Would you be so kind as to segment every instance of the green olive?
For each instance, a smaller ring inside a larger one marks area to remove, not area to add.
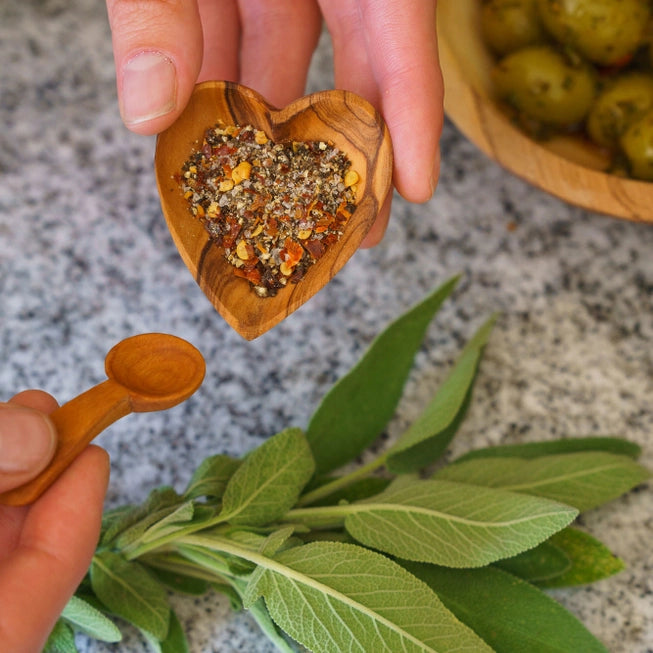
[[[540,21],[536,5],[536,0],[483,0],[481,11],[481,30],[484,41],[495,53],[501,56],[530,45],[544,43],[547,39],[547,35]]]
[[[631,176],[642,180],[653,181],[653,111],[649,111],[642,117],[630,125],[620,140],[622,150],[628,160]]]
[[[642,73],[631,73],[622,75],[616,78],[600,93],[589,114],[586,125],[587,133],[595,143],[610,148],[615,148],[618,144],[619,139],[629,125],[653,107],[653,75]]]
[[[583,56],[595,63],[602,65],[610,65],[622,62],[633,54],[640,42],[650,16],[649,0],[537,0],[537,4],[542,21],[546,29],[563,45],[574,48]]]
[[[493,69],[494,86],[500,98],[516,109],[520,116],[547,125],[564,127],[574,125],[582,121],[588,113],[596,96],[595,72],[591,66],[579,60],[572,60],[562,53],[549,46],[531,46],[505,56]]]

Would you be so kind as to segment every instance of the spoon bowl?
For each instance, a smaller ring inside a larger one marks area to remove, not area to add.
[[[146,334],[125,339],[112,348],[105,359],[105,370],[108,377],[123,387],[129,394],[132,412],[147,412],[167,409],[187,399],[200,384],[204,373],[204,363],[197,349],[184,340],[165,334]]]
[[[266,332],[298,308],[330,281],[357,249],[373,223],[391,187],[392,167],[392,149],[388,131],[379,113],[367,102],[355,94],[344,91],[324,91],[301,98],[282,109],[276,109],[255,91],[235,83],[216,81],[197,85],[186,108],[178,120],[158,137],[155,160],[156,175],[163,213],[174,241],[184,262],[209,300],[230,326],[246,339],[251,340]],[[176,179],[193,151],[200,147],[205,131],[219,122],[228,125],[250,125],[265,132],[273,142],[312,141],[330,141],[348,157],[360,180],[357,185],[356,208],[339,241],[327,248],[325,254],[311,266],[301,281],[282,288],[275,297],[260,298],[252,291],[247,281],[235,276],[221,249],[210,238],[201,222],[193,215]]]
[[[49,487],[98,434],[118,419],[132,412],[146,412],[162,410],[173,407],[191,396],[200,385],[205,374],[205,364],[200,352],[189,343],[174,336],[158,333],[151,333],[131,337],[115,345],[104,360],[108,379],[86,391],[54,411],[50,416],[58,435],[57,447],[50,463],[39,475],[24,485],[0,494],[0,504],[23,505],[33,502]]]

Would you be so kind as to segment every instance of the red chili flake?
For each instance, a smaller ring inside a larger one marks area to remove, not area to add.
[[[317,259],[321,258],[325,251],[325,246],[321,240],[315,239],[309,239],[304,242],[304,246],[309,253],[313,259]]]
[[[285,257],[282,257],[290,267],[294,267],[301,259],[304,254],[304,250],[301,245],[300,245],[289,237],[284,240],[284,251],[286,252]]]

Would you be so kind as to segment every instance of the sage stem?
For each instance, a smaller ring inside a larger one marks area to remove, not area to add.
[[[369,475],[374,471],[384,466],[387,458],[387,454],[383,454],[370,462],[343,476],[337,478],[301,496],[296,505],[299,507],[307,506],[353,484],[355,482]]]

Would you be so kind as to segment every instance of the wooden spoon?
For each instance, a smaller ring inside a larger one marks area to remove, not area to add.
[[[197,349],[187,342],[174,336],[157,333],[150,333],[127,338],[112,348],[105,359],[105,368],[108,379],[83,393],[57,409],[50,416],[58,432],[58,444],[52,461],[38,476],[22,486],[0,494],[0,503],[10,505],[23,505],[35,501],[60,475],[95,437],[116,420],[132,412],[148,412],[167,409],[187,399],[201,384],[205,371],[204,359]]]
[[[392,148],[388,131],[379,113],[368,102],[347,91],[324,91],[304,97],[280,110],[275,109],[253,90],[234,83],[216,81],[199,84],[180,118],[158,138],[155,161],[156,175],[164,216],[182,258],[203,291],[223,318],[241,335],[248,340],[258,337],[284,319],[322,288],[342,267],[357,249],[373,223],[390,189],[392,173]],[[232,266],[224,259],[222,250],[211,241],[203,225],[191,213],[175,176],[180,174],[183,164],[201,143],[205,131],[220,121],[226,125],[251,125],[263,131],[275,142],[320,140],[332,142],[347,155],[360,178],[356,200],[357,206],[339,242],[329,247],[323,257],[311,266],[303,279],[280,290],[275,297],[259,298],[251,289],[247,281],[234,275]]]

